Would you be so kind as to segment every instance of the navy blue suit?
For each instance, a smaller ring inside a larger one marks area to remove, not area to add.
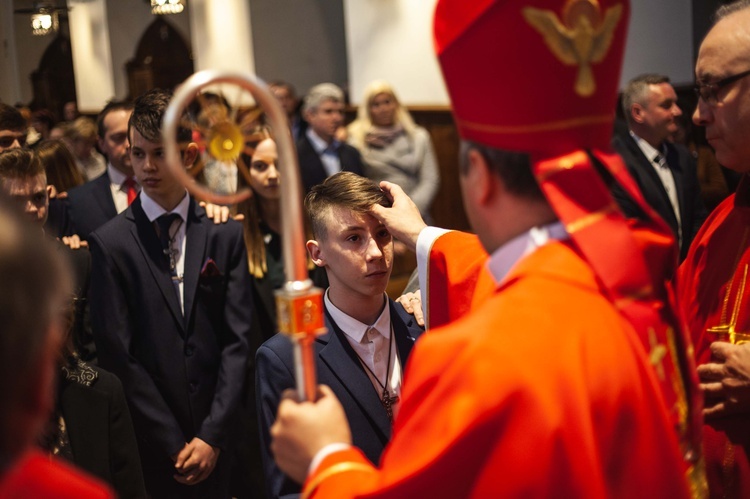
[[[303,188],[308,193],[312,187],[324,181],[328,176],[320,158],[306,134],[302,133],[296,145]],[[349,171],[364,177],[364,168],[360,154],[355,148],[350,145],[345,143],[341,143],[337,152],[339,157],[342,171]]]
[[[682,243],[680,250],[680,260],[684,259],[692,241],[706,217],[707,213],[700,196],[700,186],[698,181],[696,161],[684,146],[666,142],[666,161],[673,175],[677,191],[681,219]],[[625,135],[616,135],[612,141],[612,146],[622,157],[631,175],[636,182],[647,202],[669,225],[677,239],[678,223],[666,190],[652,163],[646,157],[632,136],[627,131]],[[616,184],[611,192],[626,216],[630,218],[645,219],[645,214],[629,196]]]
[[[100,365],[121,378],[132,413],[148,492],[157,497],[228,497],[228,446],[234,437],[236,412],[242,393],[248,354],[248,333],[251,321],[251,286],[241,225],[233,221],[217,226],[207,218],[204,211],[191,198],[186,230],[184,281],[184,317],[171,278],[168,259],[164,255],[153,224],[149,222],[138,197],[127,210],[93,233],[90,238],[93,265],[90,301],[92,320]],[[174,468],[170,458],[195,436],[222,450],[216,469],[206,481],[195,486],[183,486],[173,479]],[[205,271],[209,259],[213,260],[218,272]]]
[[[373,463],[377,463],[391,436],[391,424],[370,379],[361,364],[356,354],[341,331],[334,327],[326,313],[327,333],[317,338],[314,345],[318,378],[318,383],[329,386],[343,405],[351,430],[354,445],[363,451]],[[270,452],[269,430],[275,419],[281,394],[286,389],[295,387],[293,351],[290,341],[281,334],[277,334],[263,344],[256,354],[256,392],[259,415],[261,444],[268,497],[296,496],[300,491],[300,486],[286,476],[276,465]],[[389,300],[392,327],[403,371],[414,343],[423,331],[416,323],[413,317],[406,313],[401,306]]]
[[[105,170],[105,173],[94,179],[70,190],[67,197],[68,212],[73,228],[73,233],[78,234],[83,240],[88,240],[90,234],[117,215],[116,208],[112,197],[110,177]]]

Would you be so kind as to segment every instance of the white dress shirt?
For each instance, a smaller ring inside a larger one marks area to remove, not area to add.
[[[371,325],[367,325],[348,315],[336,307],[331,301],[327,290],[324,297],[325,305],[332,319],[341,330],[359,358],[368,367],[364,369],[378,395],[382,399],[384,381],[388,375],[387,385],[390,395],[400,396],[401,390],[401,367],[395,339],[391,341],[392,328],[387,296],[383,295],[385,305],[378,319]],[[398,402],[392,405],[394,418],[398,409]],[[390,365],[387,363],[390,357]]]
[[[631,131],[629,132],[658,175],[667,193],[671,205],[677,221],[678,233],[678,242],[681,248],[682,241],[681,219],[677,189],[673,174],[666,161],[666,148],[663,146],[661,151],[656,149],[646,141]]]
[[[110,186],[112,197],[117,213],[121,213],[127,209],[128,205],[127,188],[123,185],[127,178],[127,176],[112,166],[111,163],[108,163],[107,170],[110,181]],[[140,191],[140,185],[136,182],[136,190]]]
[[[153,200],[143,191],[140,196],[142,207],[149,221],[153,224],[157,218],[165,214],[175,213],[179,215],[180,219],[174,221],[170,229],[171,250],[176,251],[175,258],[175,269],[176,273],[179,278],[177,282],[177,297],[184,315],[184,273],[186,238],[186,226],[190,201],[190,198],[186,190],[185,195],[177,206],[172,211],[167,211]]]
[[[342,170],[338,150],[341,144],[340,142],[334,139],[329,145],[313,131],[311,127],[306,130],[306,136],[310,141],[315,151],[320,158],[328,177]]]

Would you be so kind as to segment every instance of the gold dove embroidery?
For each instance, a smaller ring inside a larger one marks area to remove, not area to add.
[[[567,65],[577,65],[579,68],[574,89],[577,94],[583,97],[591,96],[597,88],[591,67],[591,63],[599,63],[604,59],[611,45],[615,29],[622,15],[622,5],[618,4],[608,9],[602,21],[600,8],[597,0],[568,0],[563,12],[563,23],[553,11],[537,9],[529,7],[523,9],[522,13],[527,22],[543,36],[545,43],[558,60]]]

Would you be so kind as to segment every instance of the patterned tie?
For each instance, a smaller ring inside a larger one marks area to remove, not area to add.
[[[127,200],[129,206],[137,196],[138,192],[136,188],[137,184],[135,180],[131,177],[129,177],[123,182],[122,186],[123,190],[127,193]]]

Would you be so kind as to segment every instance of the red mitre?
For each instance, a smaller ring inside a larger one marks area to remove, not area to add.
[[[629,0],[438,0],[434,24],[436,50],[451,100],[456,124],[463,139],[504,150],[529,153],[532,170],[549,203],[600,280],[611,301],[634,326],[647,352],[657,345],[670,344],[673,356],[665,362],[668,375],[659,380],[666,403],[672,413],[685,454],[692,471],[700,449],[701,401],[681,317],[673,310],[671,292],[665,284],[677,263],[677,250],[669,227],[647,205],[619,156],[611,152],[610,144],[629,13]],[[634,228],[623,217],[587,152],[594,156],[653,220]]]

